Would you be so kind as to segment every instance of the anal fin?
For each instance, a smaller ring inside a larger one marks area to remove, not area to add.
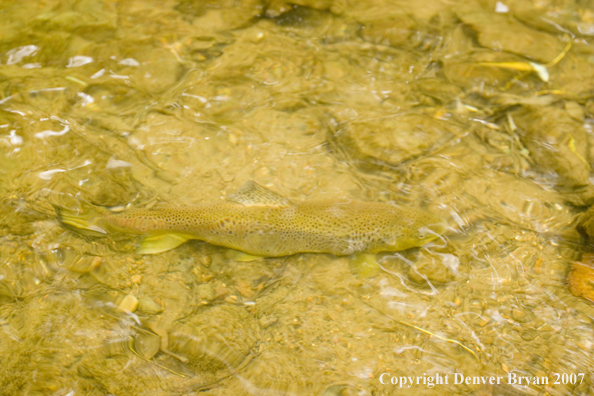
[[[229,249],[226,253],[226,257],[234,261],[241,262],[249,262],[254,261],[261,260],[264,258],[261,256],[253,255],[245,252],[233,249]]]
[[[189,240],[190,238],[179,234],[175,234],[166,234],[150,235],[143,238],[137,251],[138,254],[156,254],[170,250],[175,248],[179,246]]]

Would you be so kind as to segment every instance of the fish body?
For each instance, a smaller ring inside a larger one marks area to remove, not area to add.
[[[61,222],[78,227],[105,233],[118,232],[146,235],[139,253],[156,253],[171,249],[190,239],[196,239],[238,250],[252,255],[274,257],[303,253],[330,253],[336,255],[349,255],[355,253],[373,253],[387,251],[398,251],[420,246],[439,237],[445,230],[445,223],[434,215],[415,209],[398,207],[387,203],[376,203],[342,199],[338,200],[308,201],[294,203],[252,182],[234,195],[230,201],[192,206],[162,205],[153,209],[132,209],[118,214],[104,210],[81,221],[81,217],[61,214]]]

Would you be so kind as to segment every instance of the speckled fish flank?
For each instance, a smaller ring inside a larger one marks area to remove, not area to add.
[[[249,182],[226,202],[193,206],[179,206],[163,205],[153,209],[134,209],[119,213],[103,211],[82,221],[80,216],[59,213],[62,222],[80,228],[85,228],[107,233],[114,231],[146,235],[139,251],[146,254],[164,251],[175,247],[190,239],[197,239],[260,256],[273,257],[304,253],[330,253],[336,255],[346,255],[362,252],[371,253],[387,251],[398,251],[423,245],[439,237],[445,230],[444,222],[434,215],[415,209],[398,207],[390,204],[345,200],[306,201],[295,203],[264,188],[253,182]]]

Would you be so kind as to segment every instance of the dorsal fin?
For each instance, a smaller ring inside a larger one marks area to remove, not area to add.
[[[291,205],[290,200],[272,191],[265,188],[253,181],[248,181],[235,193],[230,195],[227,199],[229,201],[246,205],[286,206]]]

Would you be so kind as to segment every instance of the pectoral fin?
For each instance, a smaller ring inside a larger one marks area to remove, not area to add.
[[[371,278],[377,276],[380,272],[380,268],[376,258],[375,254],[364,253],[360,253],[352,256],[349,261],[350,271],[359,278],[362,279]]]
[[[175,248],[186,242],[189,238],[179,234],[160,234],[158,235],[151,235],[144,237],[140,244],[140,246],[137,250],[137,254],[155,254],[167,251]]]

